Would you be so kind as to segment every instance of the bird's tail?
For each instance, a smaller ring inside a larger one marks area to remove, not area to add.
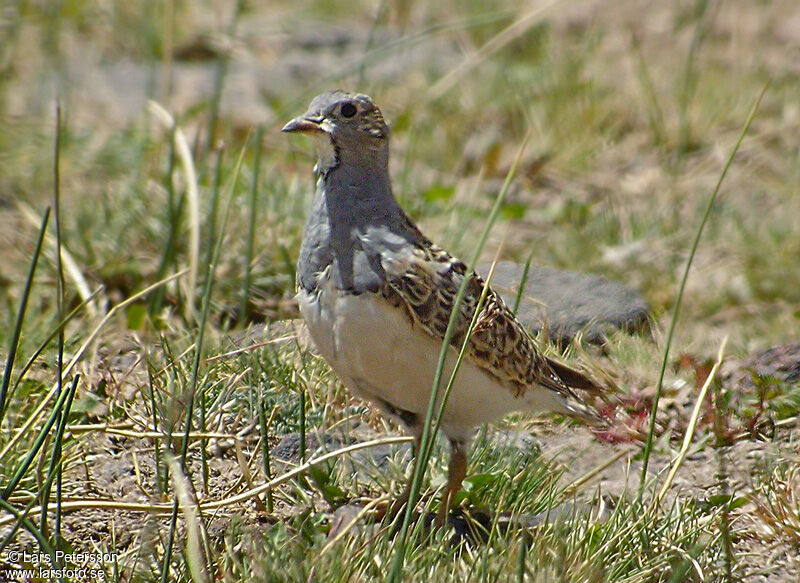
[[[550,358],[546,358],[547,363],[552,371],[564,385],[568,388],[564,403],[566,415],[580,422],[597,427],[606,425],[607,421],[589,404],[582,398],[584,397],[575,391],[584,391],[588,397],[598,397],[604,401],[608,396],[608,390],[586,374]]]
[[[563,382],[571,388],[585,391],[590,394],[594,395],[601,396],[606,392],[605,389],[585,374],[559,362],[551,358],[546,358],[547,362],[550,367]]]

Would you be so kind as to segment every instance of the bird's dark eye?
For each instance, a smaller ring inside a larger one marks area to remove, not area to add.
[[[357,112],[357,107],[353,104],[348,102],[341,106],[341,115],[346,118],[352,118]]]

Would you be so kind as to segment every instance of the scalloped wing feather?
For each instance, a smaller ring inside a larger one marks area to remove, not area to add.
[[[468,278],[465,296],[459,308],[451,344],[457,350],[461,348],[485,284],[484,280],[474,272],[468,274],[466,265],[426,239],[403,257],[383,258],[381,263],[387,277],[380,293],[393,305],[406,311],[412,323],[439,340],[443,340],[459,288],[464,278]],[[466,355],[470,361],[509,390],[516,397],[521,397],[529,387],[540,386],[555,392],[564,398],[568,408],[577,417],[592,417],[590,411],[553,369],[549,361],[539,352],[530,336],[506,306],[502,299],[490,288],[487,293],[468,344]]]

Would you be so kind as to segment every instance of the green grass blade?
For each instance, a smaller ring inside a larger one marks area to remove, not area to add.
[[[255,136],[255,150],[254,154],[252,183],[248,203],[249,210],[247,243],[245,255],[244,274],[238,318],[239,322],[243,323],[247,321],[250,289],[251,288],[252,266],[257,219],[257,199],[259,184],[263,134],[264,126],[259,126]]]
[[[178,240],[183,202],[185,198],[181,197],[179,202],[175,202],[174,174],[176,159],[176,141],[175,130],[177,126],[173,125],[170,131],[170,144],[165,182],[165,187],[167,195],[167,212],[168,230],[167,239],[157,272],[156,279],[162,279],[165,275],[169,266],[175,264],[175,247]],[[153,315],[162,307],[166,291],[163,287],[153,294],[149,303],[149,314]]]
[[[19,512],[5,500],[0,499],[0,507],[16,517],[19,523],[36,539],[39,544],[41,549],[49,555],[51,563],[55,569],[60,569],[60,563],[56,558],[55,550],[46,538],[42,536],[41,532],[36,527],[24,514]],[[64,581],[64,578],[59,578],[58,581]]]
[[[155,472],[154,479],[157,491],[161,494],[166,493],[167,483],[166,467],[162,460],[162,450],[160,440],[154,441],[154,458]],[[158,409],[156,401],[154,380],[151,367],[149,364],[147,368],[149,393],[148,395],[153,427],[155,431],[159,431],[158,414]]]
[[[419,494],[435,436],[433,422],[445,363],[458,314],[458,309],[464,298],[469,278],[465,276],[457,293],[441,346],[438,362],[425,419],[420,451],[417,456],[412,479],[412,485],[401,528],[395,542],[395,551],[388,578],[389,583],[400,581],[402,574],[408,532],[415,505]],[[523,140],[513,164],[498,195],[480,236],[475,250],[467,268],[468,275],[473,271],[493,225],[500,211],[503,201],[512,181],[523,152],[530,136],[530,131]],[[457,367],[451,376],[451,380],[457,372]],[[446,403],[443,402],[441,407],[442,411]]]
[[[533,257],[533,250],[529,255],[524,265],[523,272],[520,279],[519,288],[516,295],[512,312],[515,316],[523,297],[529,274],[530,267]]]
[[[41,253],[50,213],[49,206],[43,216],[37,241],[18,309],[13,333],[11,338],[8,355],[0,389],[0,423],[5,416],[7,405],[7,398],[14,362],[15,362],[25,314],[38,261]]]
[[[23,524],[23,520],[26,519],[28,514],[35,504],[38,498],[33,497],[22,511],[17,513],[16,517],[17,519],[13,526],[11,527],[6,535],[0,543],[0,554],[2,554],[6,548],[14,538],[19,529]]]
[[[262,459],[265,477],[268,482],[272,480],[271,457],[269,443],[269,426],[266,409],[267,403],[263,402],[257,404],[258,412],[259,427],[262,447]],[[267,511],[271,514],[274,510],[274,502],[272,490],[267,491]]]
[[[705,211],[699,225],[685,266],[671,318],[670,324],[664,346],[660,370],[650,415],[650,420],[647,440],[644,449],[638,495],[638,500],[641,501],[645,487],[649,460],[653,445],[657,411],[660,398],[663,388],[663,382],[669,357],[669,353],[680,310],[688,276],[705,226],[708,220],[724,179],[742,142],[752,123],[756,113],[769,85],[768,82],[763,88],[751,108],[743,128],[728,157],[707,204]]]
[[[101,286],[89,296],[83,300],[65,316],[40,344],[28,359],[26,363],[20,371],[13,385],[9,391],[7,396],[7,400],[11,400],[16,392],[20,383],[50,343],[64,328],[67,324],[71,321],[99,295],[103,288]]]
[[[60,153],[61,131],[61,111],[60,104],[56,104],[56,126],[54,150],[53,178],[54,184],[54,197],[53,206],[55,233],[55,258],[57,282],[56,299],[57,321],[62,320],[64,311],[65,282],[62,258],[62,237],[60,193]],[[56,488],[57,506],[55,532],[57,536],[60,535],[61,518],[60,510],[61,494],[61,445],[60,440],[54,441],[51,471],[57,471],[56,482]],[[57,336],[57,354],[56,363],[57,385],[56,395],[60,395],[63,388],[64,347],[64,330],[62,326]],[[47,535],[47,513],[44,509],[41,515],[40,528],[43,534]],[[42,494],[44,500],[49,500],[50,491],[49,486]],[[62,412],[57,422],[58,427],[62,425],[66,414]],[[47,503],[43,502],[43,508],[47,509]]]
[[[40,521],[40,527],[44,533],[45,529],[51,484],[55,477],[56,487],[56,516],[54,532],[57,540],[61,538],[61,483],[63,463],[62,456],[63,449],[62,444],[67,422],[79,381],[80,374],[76,374],[71,385],[68,390],[68,396],[58,421],[53,444],[53,450],[47,478],[41,492],[41,505],[42,509]]]
[[[218,260],[233,197],[232,195],[240,172],[245,151],[243,150],[238,159],[231,182],[221,227],[212,253],[206,267],[206,274],[202,299],[201,312],[189,384],[187,391],[189,396],[186,413],[183,438],[179,461],[182,471],[186,474],[186,465],[194,406],[197,393],[198,380],[207,321],[210,308],[216,264]],[[169,579],[169,569],[176,531],[179,502],[176,496],[173,506],[168,537],[163,560],[161,578],[162,583],[166,583]],[[218,201],[214,200],[211,207],[216,207]]]
[[[208,237],[206,261],[207,269],[207,278],[213,278],[213,272],[211,268],[216,248],[215,232],[217,219],[220,186],[222,177],[223,148],[217,148],[214,179],[210,210],[207,227]],[[209,473],[207,449],[207,439],[201,439],[200,446],[203,485],[204,493],[208,495],[208,485]],[[206,432],[207,402],[205,390],[201,390],[197,395],[200,406],[200,416],[199,423],[201,432]],[[197,374],[197,370],[193,368],[193,374]],[[203,316],[208,317],[205,311]],[[208,288],[210,294],[210,282]],[[184,437],[188,439],[188,434]]]
[[[0,494],[0,499],[7,501],[29,468],[39,451],[53,426],[59,419],[65,403],[70,393],[69,391],[62,391],[55,403],[53,410],[34,441],[34,443],[19,468],[13,474],[9,482]]]

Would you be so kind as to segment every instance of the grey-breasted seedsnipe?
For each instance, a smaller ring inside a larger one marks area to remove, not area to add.
[[[467,278],[466,296],[461,304],[443,377],[448,380],[483,291],[484,281],[461,262],[426,238],[393,198],[388,169],[390,131],[377,105],[367,95],[333,91],[315,97],[306,113],[287,123],[282,131],[310,134],[317,142],[320,156],[314,169],[317,179],[312,211],[305,228],[297,270],[299,308],[318,350],[347,387],[405,425],[414,437],[414,452],[418,450],[441,346],[459,287]],[[451,444],[448,482],[438,521],[445,521],[453,496],[459,490],[466,471],[466,451],[475,427],[514,411],[550,411],[581,418],[593,416],[573,390],[599,391],[592,381],[580,373],[541,355],[530,336],[494,291],[488,290],[441,420],[441,428]],[[409,486],[392,507],[398,511],[408,499]]]

